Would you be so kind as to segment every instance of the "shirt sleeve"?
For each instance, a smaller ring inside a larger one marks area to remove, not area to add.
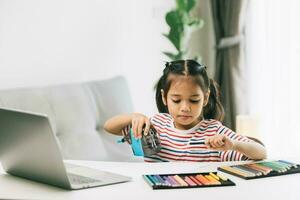
[[[220,153],[220,157],[221,161],[239,161],[248,160],[249,158],[240,152],[231,150],[226,150],[228,151],[221,151]],[[221,124],[218,129],[217,132],[217,134],[225,135],[226,136],[232,140],[246,142],[250,142],[251,140],[246,137],[236,133],[230,129]]]

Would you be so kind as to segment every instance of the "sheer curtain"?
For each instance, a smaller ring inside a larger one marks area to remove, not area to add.
[[[235,119],[236,114],[244,113],[245,108],[246,106],[245,101],[241,101],[241,98],[245,98],[244,87],[244,83],[240,80],[243,80],[244,68],[244,59],[245,55],[244,48],[244,32],[245,22],[244,20],[246,15],[248,0],[212,0],[211,3],[216,44],[215,77],[216,82],[219,84],[221,92],[221,101],[224,107],[225,113],[224,124],[228,127],[234,130],[236,126]]]
[[[250,107],[249,114],[259,115],[260,119],[260,132],[262,139],[266,145],[270,158],[280,157],[283,158],[295,157],[300,159],[300,91],[300,25],[298,21],[300,18],[300,1],[296,0],[288,0],[284,1],[280,0],[251,0],[249,6],[249,10],[247,18],[246,33],[246,55],[248,87]]]

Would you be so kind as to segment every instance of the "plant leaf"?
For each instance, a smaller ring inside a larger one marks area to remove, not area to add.
[[[163,52],[163,54],[170,58],[172,60],[176,60],[176,54],[175,54],[168,52]]]
[[[176,0],[177,9],[183,12],[189,13],[194,7],[195,5],[195,0]]]
[[[178,51],[181,50],[181,43],[184,32],[184,25],[181,23],[174,23],[174,26],[170,27],[170,30],[168,34],[163,34],[165,37],[169,39],[174,46]]]
[[[169,12],[168,12],[165,17],[165,19],[167,23],[170,27],[171,28],[178,26],[182,26],[183,22],[182,21],[182,17],[180,13],[181,12],[175,11],[177,10],[173,10]]]
[[[174,61],[174,60],[178,60],[182,59],[182,54],[183,53],[179,52],[176,54],[168,52],[163,52],[163,54],[170,58],[170,59]]]
[[[185,0],[176,0],[177,9],[184,12],[186,11],[186,4]]]
[[[181,51],[179,52],[178,53],[175,57],[175,60],[182,60],[183,59],[183,55]]]
[[[189,18],[188,26],[189,25],[190,26],[195,24],[196,25],[200,23],[200,20],[196,18]]]
[[[179,30],[175,28],[173,29],[171,29],[168,36],[169,39],[178,51],[182,50],[181,49],[181,44],[183,33],[183,28],[181,31],[181,29]]]
[[[163,53],[171,59],[174,60],[182,59],[188,50],[182,48],[186,48],[183,43],[185,41],[183,41],[186,36],[185,34],[190,34],[193,29],[194,31],[196,27],[197,28],[202,27],[204,23],[202,19],[199,19],[191,16],[189,13],[195,6],[197,1],[193,0],[175,0],[176,2],[176,7],[175,9],[168,12],[165,16],[165,20],[168,25],[170,29],[168,34],[163,34],[164,38],[165,37],[173,44],[177,51],[177,53],[163,52]]]
[[[188,13],[194,8],[195,4],[195,0],[187,0],[186,7],[188,8],[186,10]]]

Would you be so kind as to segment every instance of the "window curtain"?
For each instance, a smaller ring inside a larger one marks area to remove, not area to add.
[[[221,96],[221,101],[225,110],[225,118],[223,123],[231,129],[235,130],[235,119],[237,114],[244,113],[246,112],[247,107],[245,87],[245,81],[243,81],[244,67],[244,21],[248,0],[212,0],[211,2],[216,44],[215,79],[220,86]]]
[[[249,87],[249,114],[259,116],[260,122],[260,133],[262,141],[266,144],[268,152],[268,157],[284,158],[293,160],[297,157],[300,162],[300,132],[298,127],[299,123],[300,103],[300,58],[300,26],[299,24],[300,14],[299,10],[300,6],[300,0],[288,0],[284,1],[278,0],[250,0],[248,7],[248,16],[246,20],[247,25],[245,30],[247,47],[246,52]]]

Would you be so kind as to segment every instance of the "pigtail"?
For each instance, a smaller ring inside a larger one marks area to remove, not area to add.
[[[164,72],[163,74],[157,83],[155,87],[156,89],[156,104],[159,112],[162,113],[168,113],[168,109],[166,105],[163,102],[162,98],[161,90],[165,89],[167,76],[169,72],[169,67],[170,63],[168,62],[166,62]]]
[[[222,122],[225,114],[224,109],[220,100],[220,93],[218,84],[213,80],[211,79],[209,79],[209,86],[210,94],[208,102],[203,111],[203,115],[205,119],[215,119]]]

